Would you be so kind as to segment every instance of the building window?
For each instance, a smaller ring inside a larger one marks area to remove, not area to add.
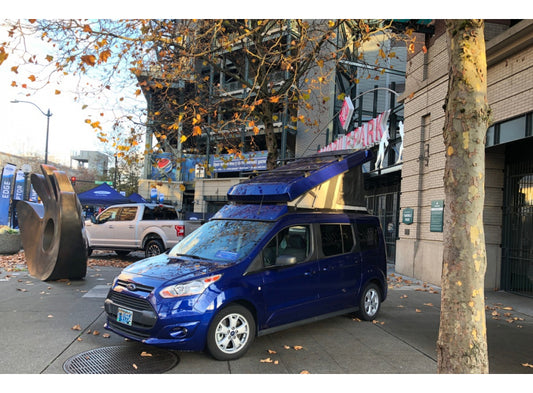
[[[510,142],[532,136],[532,122],[533,112],[502,122],[494,124],[488,128],[486,136],[486,147],[490,147],[496,145]]]

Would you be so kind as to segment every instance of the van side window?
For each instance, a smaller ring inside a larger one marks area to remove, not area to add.
[[[283,229],[275,236],[271,240],[263,250],[263,266],[267,267],[275,265],[279,257],[296,257],[296,262],[300,262],[306,260],[310,253],[310,228],[307,226],[292,226]]]
[[[370,223],[357,223],[357,229],[360,245],[361,251],[364,251],[378,248],[379,242],[378,228],[374,225]]]
[[[322,224],[320,227],[323,254],[326,256],[331,256],[350,252],[354,245],[353,231],[350,225],[338,224]]]

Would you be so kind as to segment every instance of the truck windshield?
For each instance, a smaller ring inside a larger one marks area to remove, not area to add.
[[[212,220],[203,225],[172,248],[169,254],[171,256],[187,256],[204,259],[223,262],[233,262],[241,259],[248,255],[257,243],[262,239],[264,235],[271,227],[274,223],[268,222],[224,220]]]

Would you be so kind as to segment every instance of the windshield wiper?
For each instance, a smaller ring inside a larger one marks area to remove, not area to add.
[[[209,260],[209,259],[201,257],[196,255],[186,254],[174,254],[171,256],[180,257],[185,257],[193,259],[204,260]]]

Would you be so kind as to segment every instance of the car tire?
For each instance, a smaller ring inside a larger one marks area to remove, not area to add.
[[[244,355],[255,338],[255,332],[256,328],[254,318],[248,309],[239,305],[231,305],[219,311],[213,319],[209,328],[207,338],[207,349],[213,358],[224,361],[238,359]]]
[[[165,251],[163,244],[159,239],[151,239],[146,242],[145,249],[145,257],[147,258],[161,254]]]
[[[127,256],[130,252],[131,251],[125,250],[114,250],[114,251],[119,257],[123,257]]]
[[[365,288],[360,299],[359,309],[356,314],[359,318],[363,320],[370,321],[374,320],[379,311],[381,304],[381,293],[379,287],[373,283],[369,283]]]

